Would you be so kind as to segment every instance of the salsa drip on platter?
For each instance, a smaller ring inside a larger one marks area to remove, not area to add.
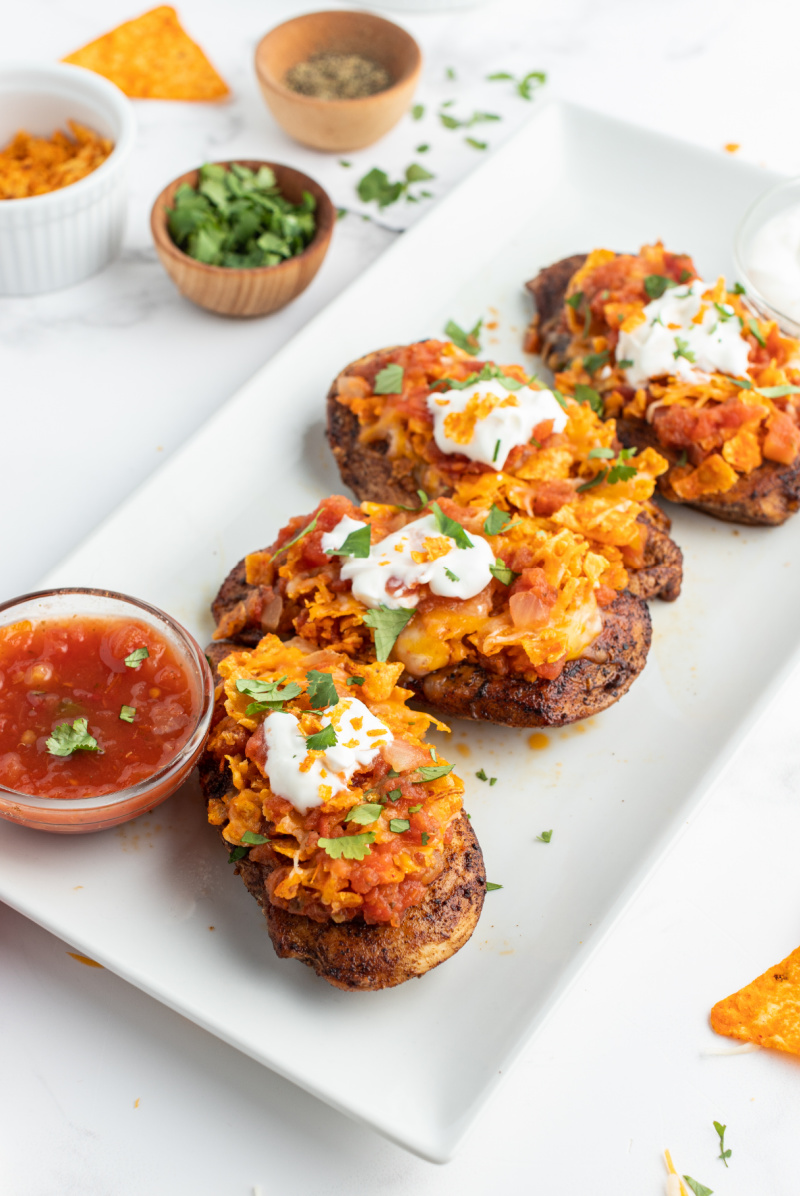
[[[348,922],[358,917],[369,925],[399,925],[408,909],[423,902],[429,887],[444,870],[454,822],[461,815],[463,784],[446,761],[421,740],[432,723],[446,730],[430,716],[406,708],[410,691],[397,687],[403,665],[390,663],[360,664],[331,650],[312,652],[268,634],[253,651],[234,651],[220,662],[216,719],[207,746],[207,757],[233,781],[223,796],[210,796],[208,818],[232,849],[231,860],[264,866],[269,903],[317,922]]]
[[[0,786],[25,794],[51,798],[89,798],[114,793],[146,780],[171,763],[190,737],[198,719],[198,696],[181,660],[165,638],[145,622],[128,618],[75,615],[67,618],[24,620],[0,628]]]

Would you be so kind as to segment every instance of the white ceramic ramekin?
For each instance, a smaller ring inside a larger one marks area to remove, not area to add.
[[[8,63],[0,65],[0,147],[7,145],[19,128],[49,138],[58,127],[67,131],[69,118],[89,127],[114,141],[114,151],[96,171],[63,189],[27,198],[0,200],[0,295],[31,295],[59,289],[75,284],[106,266],[118,253],[124,232],[127,197],[127,164],[136,133],[132,104],[115,85],[92,72],[70,64]]]

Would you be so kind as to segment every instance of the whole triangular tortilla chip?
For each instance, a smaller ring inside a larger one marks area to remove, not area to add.
[[[227,95],[230,89],[213,67],[200,47],[190,39],[180,24],[175,9],[168,6],[161,6],[123,24],[68,56],[63,61],[85,67],[105,77],[117,85],[128,97],[179,100],[213,100]]]
[[[800,947],[778,965],[774,966],[741,990],[716,1004],[711,1011],[710,1022],[713,1029],[719,1034],[800,1055]]]

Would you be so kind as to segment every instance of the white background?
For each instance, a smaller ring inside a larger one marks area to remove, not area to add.
[[[800,1062],[768,1051],[729,1057],[705,1054],[727,1045],[706,1027],[709,1007],[800,944],[800,900],[797,712],[800,678],[796,676],[746,743],[707,803],[497,1094],[454,1163],[440,1168],[421,1162],[336,1114],[103,970],[81,966],[67,954],[67,946],[0,906],[0,1192],[12,1196],[234,1195],[297,1189],[343,1193],[617,1192],[638,1196],[665,1190],[660,1150],[670,1146],[677,1166],[724,1196],[800,1191]],[[180,301],[155,259],[146,226],[150,202],[166,181],[208,157],[261,156],[308,167],[309,155],[289,143],[264,112],[250,68],[254,44],[267,27],[305,7],[287,2],[184,0],[180,15],[235,89],[234,101],[223,106],[139,103],[130,224],[123,258],[103,274],[72,290],[35,299],[0,301],[0,391],[3,415],[0,547],[0,598],[31,587],[306,321],[394,239],[395,233],[352,214],[339,222],[330,255],[312,288],[285,312],[264,321],[238,322],[214,318]],[[401,16],[426,51],[425,95],[488,109],[483,75],[495,69],[546,69],[551,93],[712,147],[738,141],[743,156],[776,169],[799,171],[797,56],[800,13],[791,3],[624,0],[500,0],[469,12]],[[3,56],[57,58],[135,11],[122,0],[29,0],[4,14]],[[356,160],[398,171],[409,143],[428,140],[435,147],[425,159],[440,192],[479,158],[441,137],[431,119]],[[377,1100],[406,1033],[424,1035],[425,1027],[403,1027],[394,1041],[360,1045],[375,1052]],[[345,207],[358,175],[321,158],[316,173]],[[492,107],[506,119],[477,133],[496,144],[527,112],[504,98]],[[729,1124],[730,1168],[718,1161],[713,1118]],[[526,197],[506,193],[499,178],[493,213]],[[455,67],[458,82],[443,88],[444,67]],[[767,594],[752,619],[770,618]]]

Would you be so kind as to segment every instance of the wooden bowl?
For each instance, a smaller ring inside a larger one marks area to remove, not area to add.
[[[312,240],[302,253],[273,266],[238,268],[214,266],[197,261],[181,250],[171,238],[167,224],[167,209],[172,207],[176,189],[185,182],[196,188],[199,178],[199,170],[190,171],[171,182],[158,196],[151,211],[151,230],[157,252],[162,264],[181,293],[197,305],[219,314],[234,316],[256,316],[269,314],[284,307],[305,290],[316,274],[327,252],[336,218],[336,211],[328,195],[321,186],[305,174],[284,165],[256,160],[236,160],[238,164],[256,171],[264,164],[273,169],[280,192],[293,203],[301,202],[303,190],[310,192],[316,199],[316,231]],[[232,162],[215,163],[228,168]]]
[[[257,46],[255,57],[256,72],[263,97],[276,120],[288,134],[303,144],[319,150],[338,152],[354,151],[370,145],[388,132],[410,108],[421,70],[422,58],[418,44],[406,31],[384,18],[362,11],[321,11],[288,20],[270,31]],[[383,66],[393,81],[389,89],[358,99],[326,100],[299,94],[285,84],[288,69],[323,52],[359,54]]]

